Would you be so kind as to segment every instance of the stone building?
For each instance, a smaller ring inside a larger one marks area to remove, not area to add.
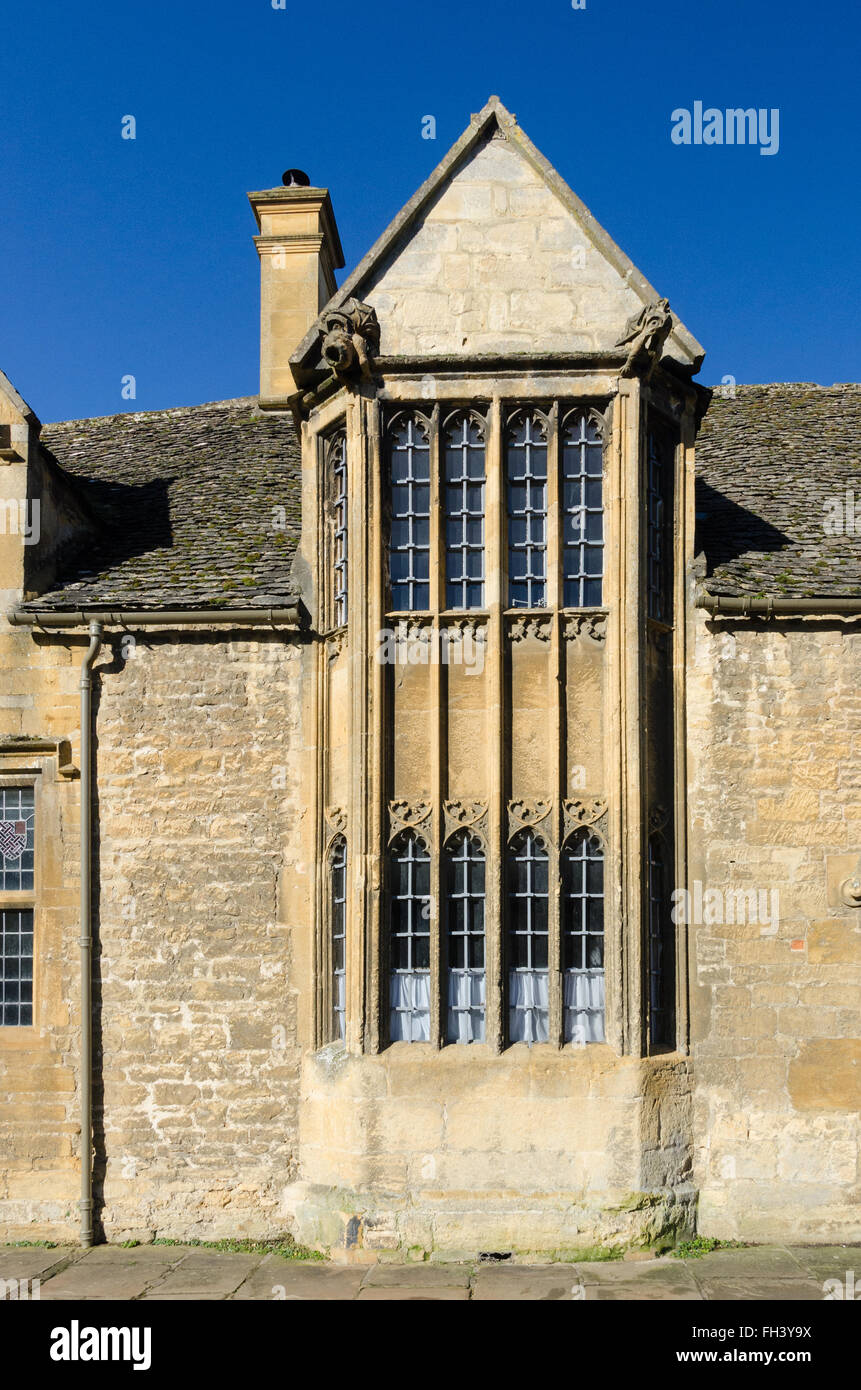
[[[293,1234],[345,1257],[496,1250],[551,1254],[669,1243],[688,1231],[745,1239],[858,1240],[861,1020],[861,768],[858,764],[861,580],[852,491],[861,433],[859,387],[698,385],[703,349],[542,156],[494,97],[339,289],[343,259],[329,195],[294,171],[284,186],[251,194],[262,280],[260,397],[46,426],[0,377],[0,474],[3,490],[0,752],[3,1013],[0,1025],[0,1216],[5,1238],[134,1238]]]

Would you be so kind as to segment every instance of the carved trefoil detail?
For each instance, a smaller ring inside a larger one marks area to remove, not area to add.
[[[445,828],[445,840],[448,841],[458,830],[465,829],[481,836],[486,844],[487,838],[487,802],[483,800],[447,800],[444,804]]]
[[[431,816],[432,807],[430,802],[426,801],[411,802],[403,799],[389,801],[389,830],[388,843],[391,844],[404,830],[413,830],[426,849],[430,852],[432,835]]]
[[[509,626],[509,636],[512,642],[519,642],[529,637],[545,643],[550,642],[551,628],[551,621],[549,616],[537,615],[524,616],[511,619]]]
[[[531,802],[520,800],[511,800],[508,804],[508,839],[509,843],[521,830],[532,829],[547,847],[551,845],[551,835],[549,818],[552,807],[551,801],[538,800]]]
[[[577,829],[585,827],[602,831],[605,824],[608,807],[607,797],[602,794],[597,796],[567,799],[563,801],[563,839],[566,840]]]

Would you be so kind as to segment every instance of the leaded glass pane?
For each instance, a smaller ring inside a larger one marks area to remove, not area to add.
[[[484,881],[485,858],[480,842],[464,830],[447,846],[448,882],[447,907],[448,995],[447,1039],[452,1042],[485,1041]]]
[[[524,831],[516,838],[509,851],[509,893],[509,1035],[512,1042],[546,1042],[549,1036],[548,959],[548,854],[532,831]]]
[[[599,425],[584,410],[569,413],[564,420],[561,435],[563,517],[562,524],[563,604],[567,607],[597,606],[602,603],[603,549],[603,510],[602,487],[603,444]]]
[[[34,858],[35,794],[33,786],[0,788],[0,891],[34,891]]]
[[[333,1037],[341,1039],[345,1038],[346,964],[346,842],[340,837],[333,846],[330,863],[331,887],[331,904],[332,1006],[332,1021]]]
[[[484,433],[478,421],[465,411],[447,422],[443,435],[443,467],[445,483],[446,549],[446,607],[465,609],[484,606],[484,506],[485,458]]]
[[[603,849],[599,838],[581,829],[563,850],[562,862],[563,1025],[565,1042],[583,1043],[604,1041],[604,963],[603,942],[604,920],[603,877]]]
[[[389,546],[389,567],[392,609],[402,611],[427,610],[429,603],[430,494],[430,447],[427,427],[422,419],[412,416],[400,416],[393,423],[389,438],[392,519]]]
[[[0,913],[0,1026],[31,1026],[33,1022],[33,963],[34,915],[32,910],[5,910]]]
[[[509,423],[505,441],[505,458],[507,487],[509,583],[508,602],[510,607],[546,607],[547,432],[543,420],[534,412],[518,412]]]
[[[406,832],[393,844],[390,860],[391,899],[390,904],[390,1013],[389,1032],[391,1041],[428,1041],[430,1034],[430,858],[413,832]]]

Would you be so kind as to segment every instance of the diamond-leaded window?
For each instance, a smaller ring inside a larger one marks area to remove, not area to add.
[[[35,800],[34,787],[0,787],[0,891],[34,891],[34,844]]]
[[[33,915],[31,910],[0,910],[0,1026],[31,1026],[33,1021]]]

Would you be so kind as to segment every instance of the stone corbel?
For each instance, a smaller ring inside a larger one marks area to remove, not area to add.
[[[550,622],[550,616],[533,615],[531,616],[518,616],[511,621],[509,627],[509,636],[511,641],[519,642],[529,637],[545,643],[549,642],[551,633]]]
[[[564,632],[566,640],[574,640],[583,633],[597,643],[603,643],[606,639],[607,614],[602,613],[567,614],[564,619]]]
[[[325,361],[339,379],[346,380],[358,376],[368,379],[371,374],[371,358],[379,353],[380,341],[380,327],[374,308],[354,298],[350,298],[339,309],[326,314],[324,321],[325,333],[322,344],[322,355]]]

